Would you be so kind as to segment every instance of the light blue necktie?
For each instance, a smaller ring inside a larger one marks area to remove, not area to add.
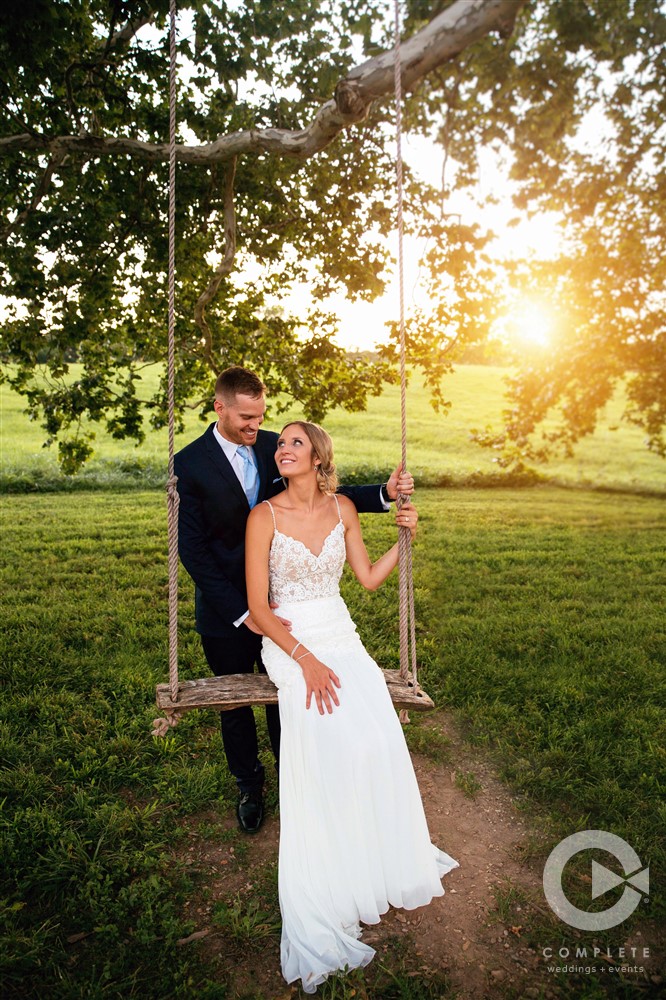
[[[256,505],[259,491],[259,480],[257,468],[252,460],[249,450],[247,446],[242,445],[237,447],[237,453],[243,461],[243,486],[251,509]]]

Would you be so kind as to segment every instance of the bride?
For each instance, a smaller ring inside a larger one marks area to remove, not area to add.
[[[358,515],[351,501],[334,493],[337,485],[330,437],[316,424],[298,421],[285,426],[277,443],[276,462],[287,487],[284,492],[256,507],[249,516],[246,539],[246,573],[250,613],[264,633],[262,659],[278,690],[281,723],[279,889],[282,924],[281,969],[288,984],[300,978],[305,992],[312,993],[331,973],[367,965],[375,954],[361,939],[361,922],[374,925],[391,906],[414,909],[443,894],[441,877],[458,863],[431,844],[419,791],[404,737],[381,670],[366,652],[338,589],[345,558],[362,586],[375,590],[398,564],[398,543],[371,564],[362,538]],[[396,517],[415,535],[418,512],[406,503]],[[290,632],[271,610],[269,599],[292,624]]]

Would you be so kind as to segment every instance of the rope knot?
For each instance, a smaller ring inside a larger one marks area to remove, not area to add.
[[[410,502],[411,498],[410,495],[398,493],[396,500],[396,507],[399,512],[405,504]]]
[[[171,474],[167,480],[165,487],[167,495],[167,500],[170,505],[178,509],[179,501],[179,495],[177,487],[178,478],[175,474]]]
[[[181,717],[182,713],[175,711],[171,711],[167,716],[154,719],[152,723],[153,725],[152,735],[156,737],[165,737],[168,733],[169,729],[175,727],[178,723]]]

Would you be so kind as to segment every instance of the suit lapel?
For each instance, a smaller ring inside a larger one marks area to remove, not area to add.
[[[204,439],[208,455],[213,464],[221,475],[238,500],[249,510],[249,504],[245,493],[235,472],[223,451],[214,436],[213,431],[213,425],[211,425]]]
[[[270,495],[273,478],[275,474],[274,456],[275,452],[274,438],[272,435],[264,436],[264,432],[260,431],[254,450],[256,460],[259,474],[259,481],[260,485],[258,499],[258,503]]]

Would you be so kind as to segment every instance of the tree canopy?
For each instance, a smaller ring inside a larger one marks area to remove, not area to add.
[[[506,286],[547,289],[567,320],[556,351],[515,376],[505,430],[478,433],[507,462],[536,457],[557,440],[569,447],[593,428],[598,412],[621,379],[627,379],[627,418],[644,426],[649,446],[663,454],[666,413],[664,306],[664,82],[666,20],[663,5],[630,0],[443,0],[407,0],[403,7],[404,128],[438,142],[448,166],[442,190],[435,190],[406,166],[407,228],[429,239],[425,265],[432,308],[409,319],[409,358],[424,369],[437,397],[440,377],[460,349],[486,338]],[[395,337],[375,360],[351,358],[330,340],[336,324],[325,303],[333,292],[370,300],[382,292],[392,266],[388,238],[394,226],[395,198],[392,87],[392,5],[383,0],[182,0],[180,7],[177,202],[177,404],[209,409],[213,373],[231,363],[248,364],[263,376],[273,394],[285,390],[319,420],[332,405],[359,408],[394,375]],[[105,422],[113,435],[141,438],[145,411],[155,427],[165,422],[165,394],[140,402],[140,369],[166,356],[166,315],[168,76],[167,3],[141,0],[9,0],[0,28],[0,203],[4,241],[0,271],[6,307],[1,338],[6,375],[59,446],[63,467],[73,472],[92,448],[80,425],[84,416]],[[508,270],[491,253],[492,235],[475,223],[447,215],[447,196],[477,180],[480,150],[490,147],[505,159],[514,183],[517,212],[551,209],[562,215],[565,252],[558,260],[512,261]],[[307,282],[312,305],[308,316],[292,316],[281,303],[299,282]],[[593,116],[600,116],[607,139],[602,145],[585,142]],[[536,426],[555,411],[560,423],[539,441]],[[74,379],[67,368],[74,359],[83,365]]]

